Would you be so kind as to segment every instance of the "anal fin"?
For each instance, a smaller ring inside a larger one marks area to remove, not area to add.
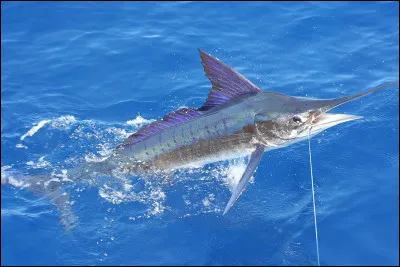
[[[239,197],[246,187],[250,179],[257,167],[261,159],[264,152],[264,148],[262,145],[258,145],[255,151],[251,154],[249,162],[242,176],[233,192],[231,197],[229,201],[224,210],[223,215],[225,215],[233,205]]]

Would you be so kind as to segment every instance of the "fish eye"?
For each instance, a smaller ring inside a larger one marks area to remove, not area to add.
[[[297,123],[301,123],[302,122],[302,118],[298,115],[294,115],[296,116],[293,116],[292,121],[293,119],[293,122]]]

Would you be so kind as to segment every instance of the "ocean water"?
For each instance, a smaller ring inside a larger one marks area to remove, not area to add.
[[[1,265],[8,265],[269,265],[317,265],[309,164],[307,141],[265,153],[251,183],[227,215],[221,216],[230,195],[230,191],[245,169],[247,159],[239,159],[179,172],[172,177],[97,177],[90,181],[72,182],[67,171],[82,162],[100,160],[140,127],[178,108],[202,106],[211,86],[204,74],[197,48],[204,50],[236,69],[262,89],[297,96],[333,98],[351,94],[399,79],[399,3],[387,2],[157,2],[1,2],[1,176],[13,177],[13,185],[1,186]],[[325,131],[311,139],[321,265],[399,265],[399,86],[395,86],[338,107],[335,111],[364,116],[362,120],[341,124]],[[57,193],[69,198],[57,202],[35,190],[28,190],[36,174],[66,181]]]

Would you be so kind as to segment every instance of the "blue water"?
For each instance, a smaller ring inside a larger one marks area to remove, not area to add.
[[[246,159],[210,164],[203,168],[183,172],[166,182],[162,179],[100,177],[97,184],[71,182],[61,189],[70,196],[65,213],[77,220],[69,230],[60,220],[61,212],[49,198],[23,187],[33,175],[44,174],[67,178],[69,169],[83,161],[98,161],[141,126],[158,119],[170,111],[186,106],[200,107],[209,93],[210,82],[204,75],[197,48],[212,54],[236,69],[262,89],[298,96],[333,98],[351,94],[398,79],[399,65],[399,4],[395,2],[278,2],[225,3],[219,2],[109,2],[97,3],[79,2],[59,3],[1,2],[1,175],[14,175],[17,186],[1,185],[1,265],[79,264],[96,265],[316,265],[316,255],[307,141],[265,154],[251,183],[226,216],[222,212],[230,196],[230,189],[245,167]],[[397,85],[339,107],[334,111],[365,116],[362,120],[341,124],[325,131],[312,139],[313,160],[321,265],[399,265],[399,90]]]

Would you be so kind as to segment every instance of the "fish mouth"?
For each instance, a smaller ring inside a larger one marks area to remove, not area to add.
[[[341,114],[323,113],[318,116],[313,120],[311,122],[311,134],[315,134],[334,126],[345,122],[356,120],[363,118],[363,116],[352,115],[348,114]]]

